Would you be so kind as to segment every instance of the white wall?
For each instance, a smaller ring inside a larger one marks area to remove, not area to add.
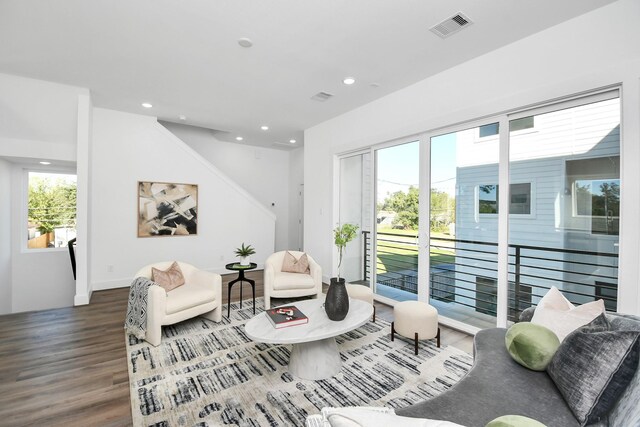
[[[623,84],[622,109],[622,216],[620,254],[620,278],[619,311],[640,314],[640,295],[638,291],[640,230],[637,214],[640,208],[640,148],[638,142],[640,131],[640,50],[637,42],[640,38],[640,29],[636,22],[640,12],[640,2],[633,0],[621,0],[614,3],[460,65],[305,131],[305,247],[325,269],[332,264],[331,230],[334,223],[334,158],[335,154],[454,124],[601,87],[619,83]]]
[[[4,161],[0,167],[2,182],[0,192],[0,235],[4,236],[0,245],[0,312],[16,312],[69,306],[73,305],[74,283],[68,253],[65,249],[39,251],[26,249],[26,177],[24,169],[29,168],[39,160],[51,160],[51,171],[63,164],[66,172],[75,172],[78,97],[90,95],[86,89],[0,73],[0,156],[9,159],[11,163]],[[8,227],[11,237],[6,236]],[[5,191],[8,184],[10,191]]]
[[[211,271],[225,272],[223,264],[236,261],[232,251],[243,242],[251,243],[258,251],[251,259],[260,265],[273,252],[275,235],[275,217],[270,210],[262,205],[227,176],[157,122],[155,118],[103,109],[94,108],[92,119],[93,123],[91,165],[92,176],[90,266],[91,288],[95,290],[128,285],[138,269],[150,263],[166,260],[179,259]],[[198,184],[198,236],[138,238],[137,233],[137,181],[150,181]],[[111,265],[114,271],[108,271]]]
[[[11,213],[11,208],[10,197],[7,196],[11,194],[11,167],[10,163],[4,160],[0,159],[0,195],[4,195],[0,200],[0,314],[11,313],[12,298],[11,263],[11,225],[10,221]]]
[[[304,250],[304,243],[302,240],[302,233],[304,205],[304,148],[302,147],[290,152],[289,165],[289,198],[290,202],[289,217],[289,237],[288,248],[300,250]]]
[[[276,215],[275,250],[284,250],[289,249],[290,184],[289,175],[289,151],[264,148],[240,144],[224,142],[217,139],[210,130],[202,128],[166,122],[161,122],[164,126],[248,192]]]
[[[75,157],[77,108],[79,94],[89,95],[87,89],[0,73],[0,156],[4,156],[74,161]]]
[[[26,249],[27,234],[25,225],[26,221],[28,175],[25,166],[15,163],[12,167],[11,202],[11,231],[12,275],[11,279],[12,287],[12,312],[20,312],[72,306],[75,292],[75,285],[68,252],[66,248],[48,249]],[[73,170],[67,170],[55,169],[56,171],[73,173]]]

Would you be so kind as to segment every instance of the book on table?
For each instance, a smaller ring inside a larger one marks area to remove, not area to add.
[[[308,323],[308,317],[303,314],[296,306],[284,306],[282,307],[274,308],[266,311],[267,316],[276,329],[304,324]]]

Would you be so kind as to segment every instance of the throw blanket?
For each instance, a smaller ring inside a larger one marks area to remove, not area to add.
[[[138,277],[131,283],[128,303],[128,307],[124,327],[127,332],[134,335],[137,339],[146,339],[147,310],[148,292],[149,287],[157,284],[149,279],[142,277]]]

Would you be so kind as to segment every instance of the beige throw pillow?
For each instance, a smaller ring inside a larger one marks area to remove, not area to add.
[[[185,280],[178,263],[174,261],[172,265],[165,271],[152,267],[152,275],[151,280],[155,282],[162,287],[168,292],[176,288],[185,284]]]
[[[299,259],[296,259],[294,255],[287,251],[284,256],[283,263],[281,270],[283,272],[287,272],[303,274],[309,274],[310,270],[308,258],[306,253],[302,254]]]
[[[604,300],[599,300],[584,304],[576,307],[569,301],[564,296],[554,285],[540,301],[535,310],[531,323],[539,324],[553,331],[558,337],[561,343],[571,332],[589,323],[605,311]]]

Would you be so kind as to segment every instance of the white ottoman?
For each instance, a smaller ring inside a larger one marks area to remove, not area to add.
[[[373,322],[375,322],[376,314],[376,309],[374,303],[373,291],[368,286],[356,284],[352,284],[348,283],[346,286],[347,291],[350,298],[361,300],[367,302],[373,306]]]
[[[391,325],[391,341],[394,341],[394,337],[395,333],[414,340],[414,346],[415,354],[418,355],[418,339],[437,339],[437,347],[440,347],[440,329],[438,326],[438,313],[436,309],[430,305],[426,303],[418,301],[405,301],[394,304],[394,321]]]

